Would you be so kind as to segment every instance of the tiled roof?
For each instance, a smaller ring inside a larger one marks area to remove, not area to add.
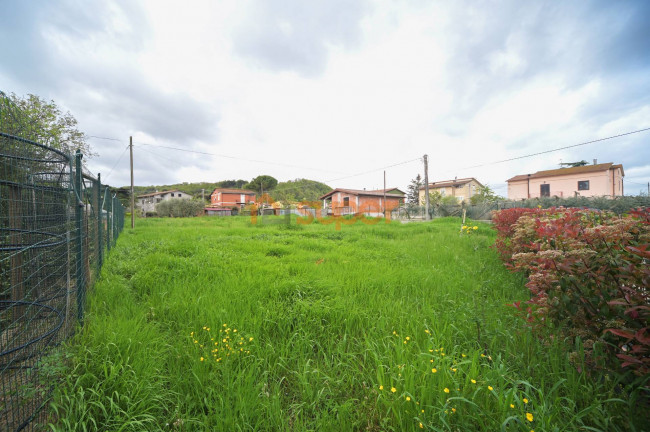
[[[143,198],[152,196],[163,195],[169,193],[176,192],[180,192],[186,194],[186,193],[179,190],[169,190],[167,191],[163,191],[146,194],[136,196],[138,197],[136,198]]]
[[[332,195],[337,192],[341,192],[346,193],[353,195],[374,196],[381,197],[385,196],[383,190],[379,191],[373,190],[374,191],[337,188],[323,195],[318,199],[324,199]],[[387,194],[388,196],[393,198],[397,197],[399,198],[403,198],[405,194],[401,193],[402,194]],[[387,189],[387,191],[396,189],[395,187],[391,189]]]
[[[579,166],[579,167],[562,168],[550,170],[539,171],[533,174],[527,175],[517,175],[507,180],[507,182],[513,182],[525,180],[528,178],[537,178],[557,176],[576,174],[581,174],[595,172],[606,171],[610,169],[620,168],[623,169],[621,164],[614,165],[613,163],[604,163],[600,164]]]
[[[399,192],[393,195],[400,195],[398,194],[406,195],[406,193],[397,188],[390,188],[392,189],[387,189],[371,190],[371,192],[379,192],[383,194],[384,190],[387,194],[389,194],[393,191],[395,191]]]
[[[477,182],[480,186],[484,186],[474,178],[464,178],[462,179],[448,180],[430,183],[429,184],[429,188],[439,188],[453,186],[461,186],[473,181]],[[422,186],[418,189],[424,190],[426,186]]]

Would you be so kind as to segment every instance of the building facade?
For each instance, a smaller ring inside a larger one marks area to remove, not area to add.
[[[211,207],[226,207],[230,208],[235,207],[241,208],[244,206],[255,202],[256,193],[254,191],[241,189],[215,188],[211,195]]]
[[[451,196],[456,198],[459,203],[470,200],[472,196],[476,194],[483,185],[474,178],[467,178],[441,181],[429,183],[429,193],[437,192],[443,196]],[[425,201],[425,186],[421,186],[419,190],[419,204],[423,204]]]
[[[191,199],[192,196],[179,190],[170,190],[168,191],[156,192],[147,194],[139,195],[135,201],[136,206],[141,212],[143,214],[155,212],[155,206],[160,202],[173,199]]]
[[[336,216],[360,213],[370,216],[383,216],[385,211],[389,217],[391,211],[399,207],[404,201],[405,194],[398,189],[377,190],[370,190],[372,191],[337,188],[320,197],[323,203],[323,208],[327,209],[328,214]]]
[[[580,196],[587,197],[600,196],[611,197],[622,196],[624,192],[623,182],[624,172],[622,165],[610,163],[597,164],[541,171],[531,174],[518,175],[507,180],[508,186],[508,198],[512,200],[518,200],[543,197],[569,197]]]

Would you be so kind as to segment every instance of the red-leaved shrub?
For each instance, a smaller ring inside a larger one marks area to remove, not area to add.
[[[580,337],[584,342],[585,353],[592,366],[612,367],[615,361],[641,375],[650,373],[650,246],[650,209],[638,209],[620,218],[612,213],[592,210],[558,208],[545,210],[517,209],[502,210],[495,215],[498,234],[495,246],[508,265],[528,276],[527,286],[532,295],[525,317],[537,325],[550,322],[566,337]]]

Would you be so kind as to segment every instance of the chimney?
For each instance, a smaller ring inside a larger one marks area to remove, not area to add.
[[[593,159],[593,165],[596,165],[597,163],[597,159]]]

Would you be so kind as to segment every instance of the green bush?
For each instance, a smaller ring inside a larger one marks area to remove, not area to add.
[[[171,199],[162,202],[156,205],[156,213],[162,217],[187,217],[198,216],[203,211],[204,205],[203,200],[191,199]]]

